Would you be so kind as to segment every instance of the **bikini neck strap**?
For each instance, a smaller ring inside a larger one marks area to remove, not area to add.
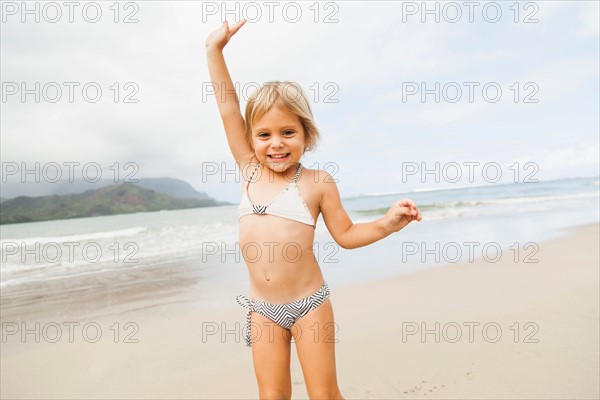
[[[299,179],[301,171],[303,167],[301,163],[299,163],[297,170],[291,182],[297,182],[298,178]],[[248,182],[249,184],[251,180],[257,170],[262,164],[260,163],[258,163],[255,167],[248,180]]]

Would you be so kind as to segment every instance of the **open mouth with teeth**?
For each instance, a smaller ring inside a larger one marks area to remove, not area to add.
[[[282,154],[276,154],[268,155],[269,158],[275,160],[283,160],[288,158],[290,154],[291,153],[284,153]]]

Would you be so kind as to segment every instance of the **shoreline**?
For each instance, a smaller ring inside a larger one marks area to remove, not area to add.
[[[332,290],[331,298],[337,327],[336,361],[339,385],[345,398],[599,398],[599,394],[598,223],[564,229],[566,235],[540,243],[536,263],[515,263],[507,257],[494,264],[481,259],[411,272],[396,277],[340,287]],[[30,334],[26,343],[15,342],[12,334],[2,346],[2,398],[158,398],[256,398],[258,394],[252,364],[251,350],[244,345],[242,333],[246,311],[232,301],[225,308],[205,309],[182,304],[167,304],[92,320],[102,331],[101,339],[92,344],[92,324],[85,338],[81,328],[87,323],[83,318],[73,329],[73,343],[68,342],[65,328],[60,340],[50,344],[51,326],[41,337],[40,343],[33,342],[34,335]],[[292,344],[292,366],[293,398],[307,398],[297,354]],[[228,383],[234,377],[238,382],[234,387]]]
[[[70,279],[29,284],[19,288],[15,297],[11,297],[11,287],[3,289],[1,320],[14,322],[76,320],[108,317],[128,313],[137,313],[148,308],[164,309],[175,303],[179,304],[170,311],[177,313],[182,309],[204,309],[219,304],[229,304],[228,310],[235,309],[234,295],[247,289],[247,277],[243,260],[233,263],[216,264],[206,269],[201,268],[199,259],[192,258],[181,261],[174,261],[138,267],[132,270],[125,270],[114,276],[114,271],[90,276],[75,276]],[[320,247],[315,250],[324,276],[334,291],[402,277],[430,270],[453,267],[470,261],[449,261],[446,257],[440,262],[432,262],[428,253],[426,262],[419,262],[419,254],[405,254],[396,247],[405,242],[401,237],[392,237],[393,243],[376,243],[368,247],[346,251],[342,254],[324,252]],[[542,242],[563,237],[581,226],[595,225],[589,223],[569,227],[553,229],[542,238]],[[493,245],[500,246],[505,258],[512,255],[515,249],[508,249],[508,242],[500,243],[493,241]],[[377,257],[377,264],[374,271],[369,272],[363,267],[372,257]],[[398,261],[391,257],[398,254],[407,259],[397,268]],[[481,245],[475,249],[475,257],[481,259]],[[465,243],[461,241],[459,251],[466,251]],[[334,264],[329,263],[331,255],[334,259]],[[118,285],[113,285],[113,280],[118,280]],[[238,290],[228,290],[234,285]],[[425,253],[422,247],[417,250]],[[447,245],[453,242],[441,242]]]

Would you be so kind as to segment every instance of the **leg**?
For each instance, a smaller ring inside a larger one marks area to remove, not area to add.
[[[292,390],[290,367],[290,358],[291,340],[289,331],[283,328],[268,318],[256,312],[252,312],[251,317],[252,321],[251,328],[253,363],[258,385],[260,399],[273,399],[282,400],[291,398]]]
[[[303,372],[308,394],[311,399],[343,399],[337,383],[335,359],[335,338],[334,333],[336,329],[334,322],[333,310],[330,299],[328,297],[322,304],[302,317],[292,326],[291,331],[296,343],[296,347]]]

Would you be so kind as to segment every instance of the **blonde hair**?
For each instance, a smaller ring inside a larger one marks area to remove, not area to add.
[[[289,81],[271,81],[264,84],[255,92],[249,97],[245,111],[245,138],[250,147],[254,149],[252,142],[252,126],[259,120],[274,106],[276,106],[297,115],[304,129],[305,135],[305,151],[315,150],[320,134],[315,124],[311,108],[303,91],[299,84]]]

